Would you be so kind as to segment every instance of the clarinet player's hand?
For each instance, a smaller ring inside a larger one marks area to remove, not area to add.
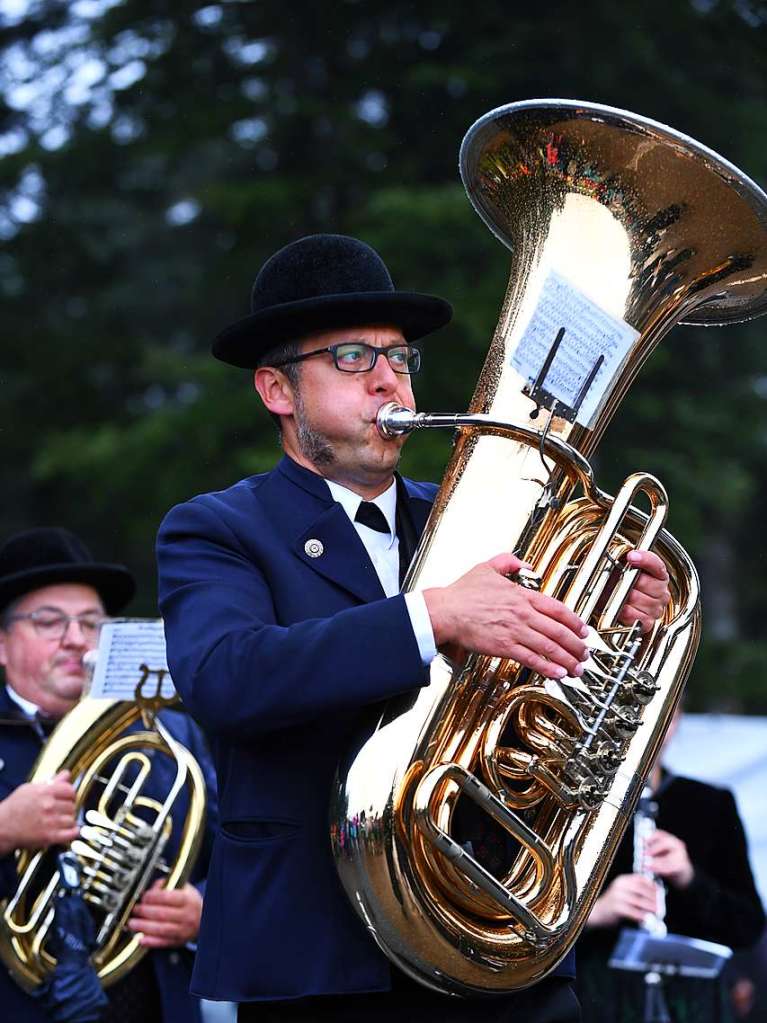
[[[615,877],[595,902],[586,925],[589,928],[601,928],[614,927],[627,920],[640,924],[650,915],[658,912],[656,887],[653,881],[647,877],[637,874],[626,874]]]
[[[647,840],[648,869],[675,887],[681,889],[687,888],[693,880],[694,870],[685,843],[677,837],[663,830],[656,830]]]

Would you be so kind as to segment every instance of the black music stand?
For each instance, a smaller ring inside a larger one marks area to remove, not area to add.
[[[611,968],[643,973],[645,981],[644,1023],[672,1023],[663,992],[662,980],[664,975],[704,979],[713,979],[719,976],[725,963],[733,954],[729,947],[712,942],[673,934],[659,936],[643,930],[622,929],[609,963]]]

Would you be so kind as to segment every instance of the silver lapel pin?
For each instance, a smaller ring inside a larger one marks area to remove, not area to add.
[[[311,538],[306,541],[304,545],[304,550],[307,555],[312,558],[319,558],[324,552],[324,545],[319,539]]]

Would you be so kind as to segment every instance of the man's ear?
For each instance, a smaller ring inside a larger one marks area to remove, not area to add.
[[[273,414],[283,416],[293,415],[294,410],[294,394],[293,389],[286,376],[277,369],[269,367],[263,367],[256,370],[254,376],[254,386],[267,410]]]
[[[6,635],[4,630],[0,629],[0,666],[5,667],[7,663],[6,646]]]

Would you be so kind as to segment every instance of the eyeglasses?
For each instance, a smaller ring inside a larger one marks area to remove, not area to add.
[[[93,640],[98,636],[100,629],[107,619],[92,613],[86,613],[79,615],[68,615],[62,612],[46,609],[39,609],[32,612],[12,615],[8,620],[8,624],[20,620],[30,620],[37,635],[44,639],[62,641],[69,627],[70,623],[77,622],[85,639],[89,641]]]
[[[373,369],[379,356],[385,356],[394,373],[411,375],[419,371],[421,363],[421,353],[418,348],[405,344],[398,344],[385,347],[376,347],[363,342],[341,342],[275,363],[275,368],[293,363],[297,363],[321,354],[328,353],[332,355],[335,367],[342,372],[355,373],[367,372]]]

